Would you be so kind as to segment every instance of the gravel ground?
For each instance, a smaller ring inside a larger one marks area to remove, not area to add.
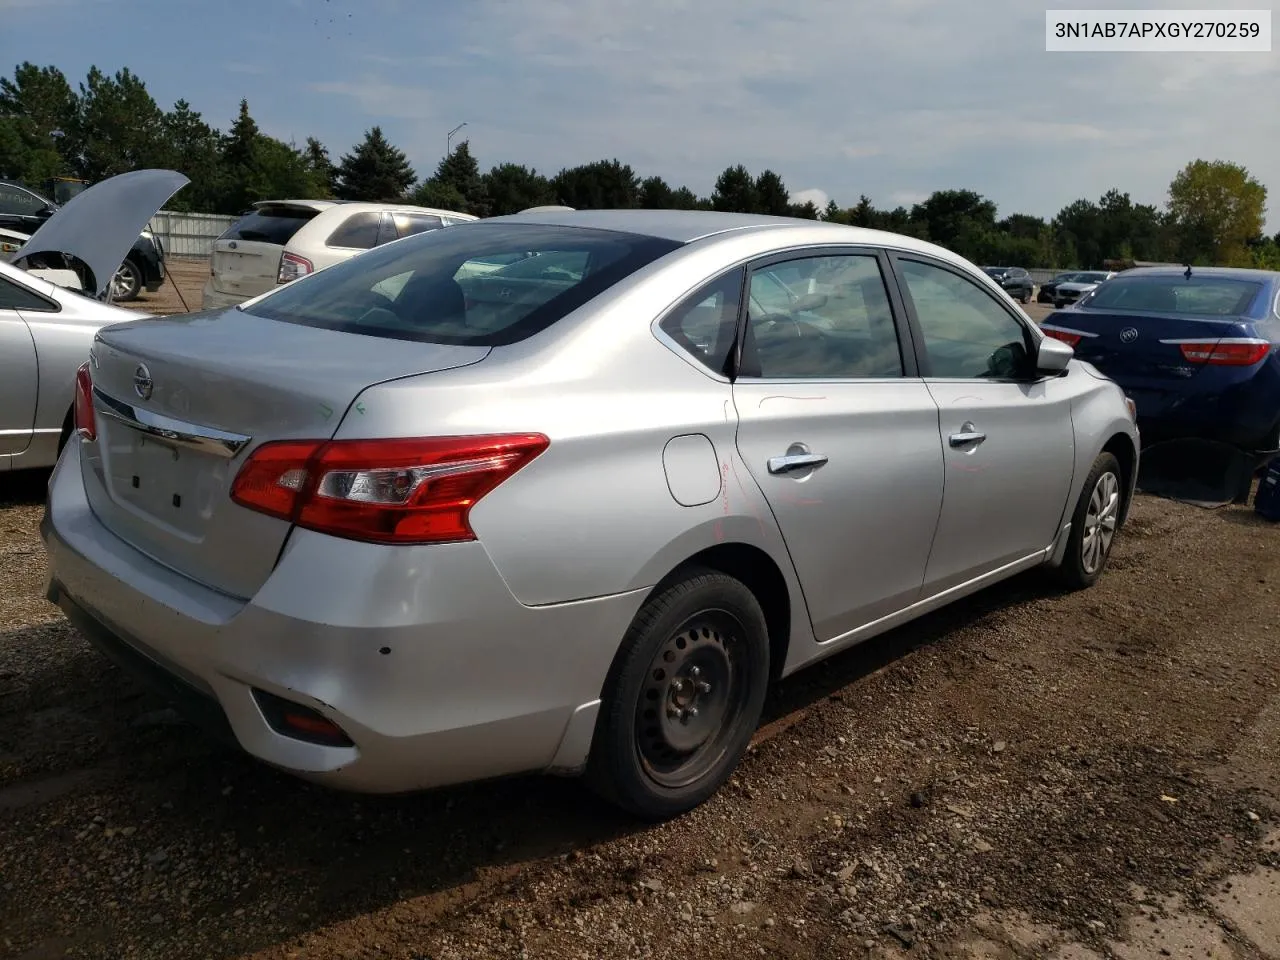
[[[787,680],[770,699],[767,721],[735,780],[706,806],[670,825],[639,829],[568,781],[530,778],[401,798],[362,798],[313,788],[211,744],[88,648],[42,598],[44,559],[37,535],[44,475],[0,478],[0,956],[18,958],[445,958],[750,957],[1167,957],[1280,958],[1280,551],[1280,531],[1241,507],[1207,511],[1140,497],[1102,583],[1086,593],[1055,595],[1032,575],[1004,584]],[[169,269],[195,308],[206,265],[173,261]],[[170,283],[136,307],[155,313],[182,310]]]
[[[1210,512],[1140,497],[1104,580],[1090,592],[1056,596],[1031,575],[995,588],[793,678],[778,688],[759,738],[735,780],[709,804],[675,823],[640,830],[567,781],[533,778],[401,798],[357,798],[306,785],[208,743],[96,655],[40,597],[44,564],[37,531],[44,477],[7,479],[0,496],[0,954],[17,958],[554,957],[697,956],[701,958],[915,956],[1140,956],[1187,955],[1259,958],[1280,917],[1280,848],[1266,840],[1280,816],[1280,652],[1276,651],[1280,531],[1239,507]]]

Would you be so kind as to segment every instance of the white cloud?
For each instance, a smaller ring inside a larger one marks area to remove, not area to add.
[[[792,203],[802,205],[807,202],[812,202],[817,209],[821,210],[825,208],[831,199],[829,195],[821,189],[815,188],[809,188],[791,193],[791,199]]]

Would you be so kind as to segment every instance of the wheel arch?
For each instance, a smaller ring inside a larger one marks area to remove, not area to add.
[[[1138,452],[1131,437],[1122,432],[1116,432],[1106,441],[1100,452],[1109,453],[1116,457],[1121,469],[1122,493],[1121,508],[1118,525],[1122,527],[1127,518],[1133,495],[1135,474],[1138,464]]]

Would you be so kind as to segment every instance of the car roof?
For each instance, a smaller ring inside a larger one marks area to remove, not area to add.
[[[949,260],[960,260],[955,254],[929,242],[889,232],[801,218],[695,210],[606,209],[594,210],[527,212],[486,219],[484,223],[503,222],[577,227],[630,233],[687,243],[721,234],[778,230],[802,231],[808,235],[801,242],[852,244],[871,246],[888,246],[941,256]]]

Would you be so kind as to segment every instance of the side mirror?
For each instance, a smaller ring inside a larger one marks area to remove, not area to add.
[[[1051,375],[1061,373],[1068,365],[1074,355],[1074,349],[1062,341],[1046,336],[1041,341],[1037,349],[1036,364],[1037,373]]]

